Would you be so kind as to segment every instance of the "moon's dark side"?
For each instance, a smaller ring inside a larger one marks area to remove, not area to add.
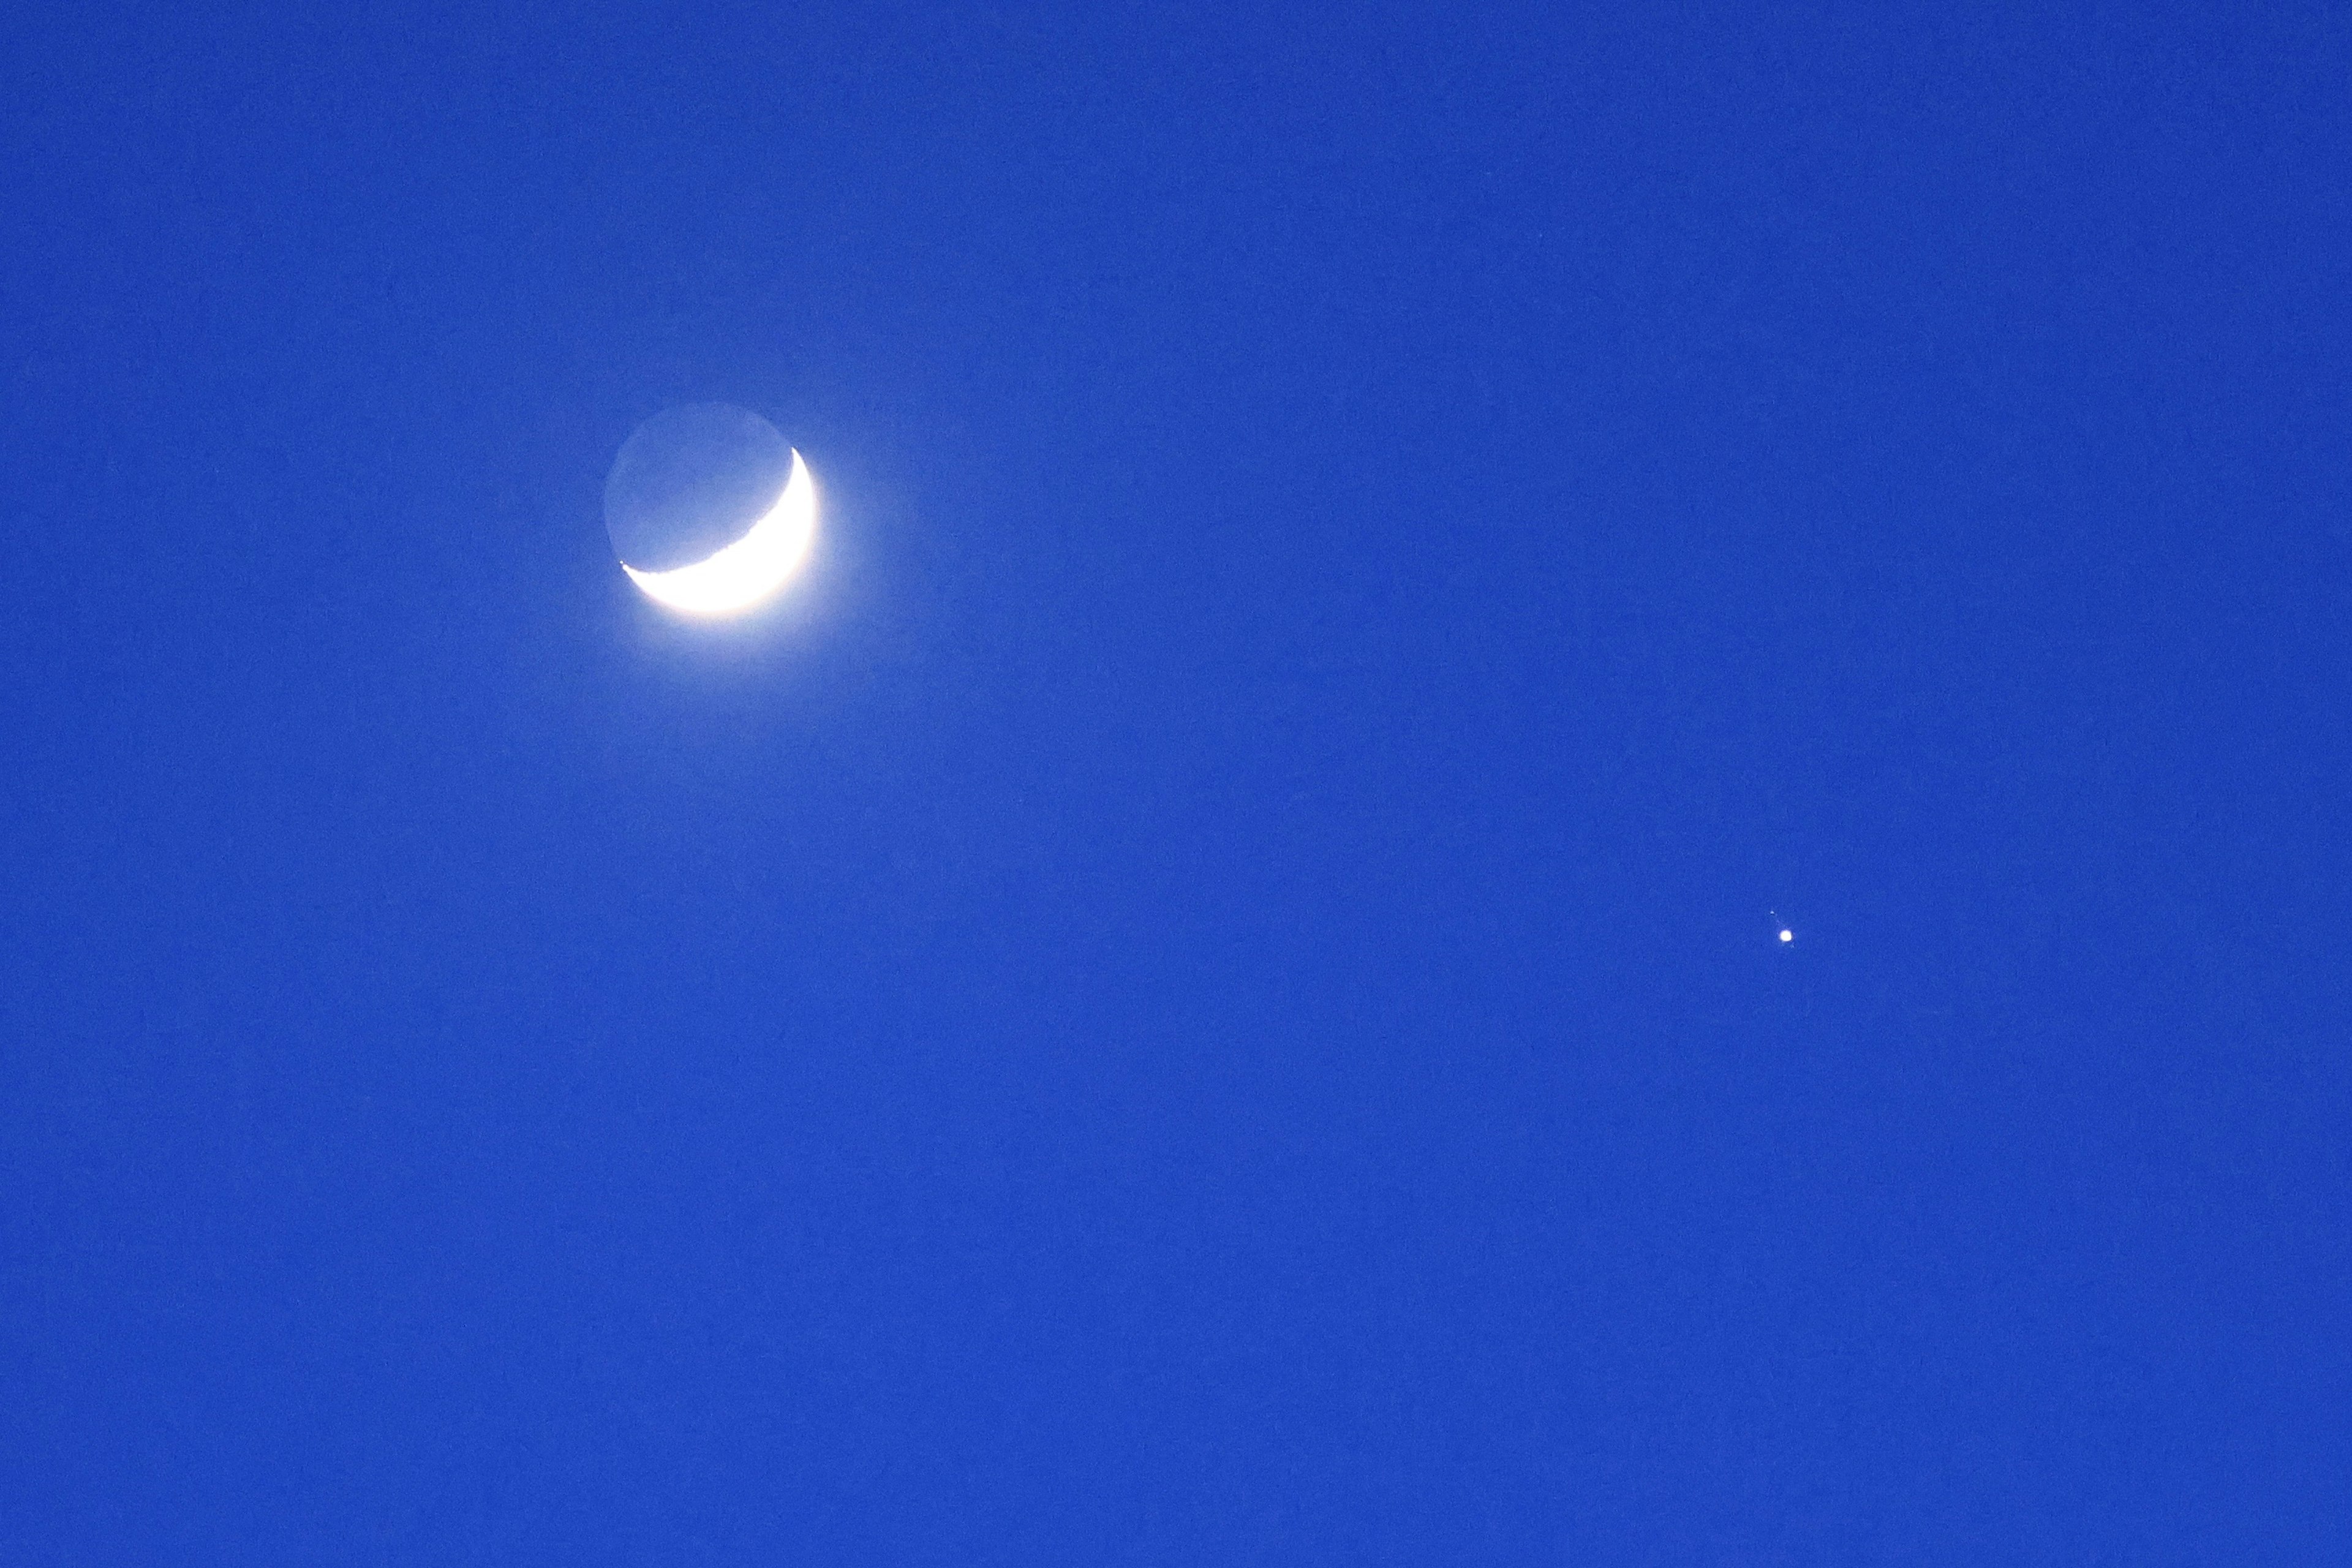
[[[792,472],[792,449],[781,434],[761,416],[732,405],[708,402],[670,408],[644,422],[622,447],[604,485],[604,515],[613,547],[621,562],[642,572],[666,572],[700,561],[739,539],[776,504]]]

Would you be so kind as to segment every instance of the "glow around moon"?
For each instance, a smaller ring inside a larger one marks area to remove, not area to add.
[[[623,570],[649,597],[669,608],[696,616],[723,616],[746,609],[774,593],[802,563],[813,542],[816,521],[816,500],[813,479],[796,449],[788,480],[777,503],[739,539],[700,561],[667,571],[647,572],[623,563]]]

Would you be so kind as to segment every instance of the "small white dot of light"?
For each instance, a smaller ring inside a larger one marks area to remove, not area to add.
[[[1784,928],[1779,931],[1779,940],[1784,943],[1791,942],[1793,939],[1793,931]]]

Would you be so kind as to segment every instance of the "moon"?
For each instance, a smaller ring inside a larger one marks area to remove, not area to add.
[[[624,443],[605,480],[604,519],[617,563],[646,596],[669,609],[698,617],[721,616],[746,610],[776,592],[809,553],[815,529],[816,501],[813,480],[801,456],[768,421],[749,409],[721,402],[673,406],[647,419]]]
[[[647,596],[669,608],[696,616],[722,616],[746,609],[771,595],[791,577],[808,553],[816,528],[816,498],[812,478],[796,448],[791,454],[791,473],[778,500],[740,538],[698,561],[667,571],[645,571],[623,563],[623,570]]]

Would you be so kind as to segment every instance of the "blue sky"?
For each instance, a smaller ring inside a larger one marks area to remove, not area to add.
[[[2345,784],[2352,500],[2343,6],[723,7],[435,12],[263,5],[19,17],[0,37],[0,431],[16,583],[0,620],[0,1556],[14,1563],[2327,1563],[2351,1552]],[[711,399],[756,408],[805,454],[825,499],[818,553],[771,611],[715,628],[664,618],[614,564],[597,503],[619,443],[660,408]]]

